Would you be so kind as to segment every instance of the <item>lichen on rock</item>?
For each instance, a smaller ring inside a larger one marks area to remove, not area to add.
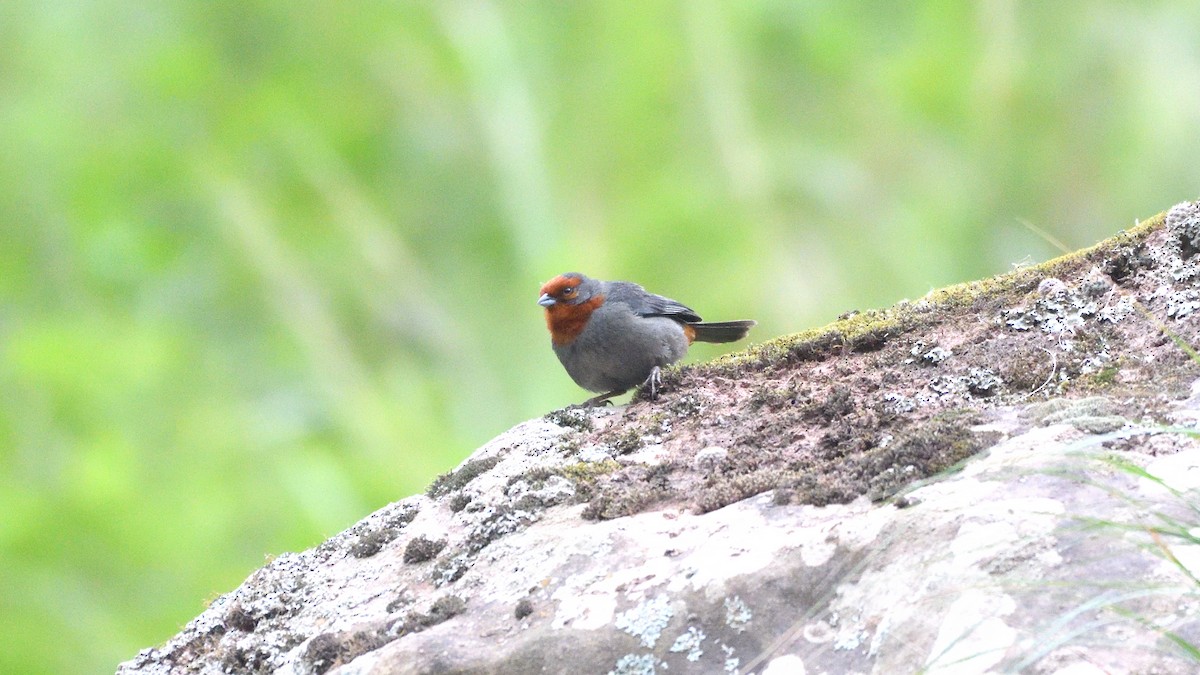
[[[1192,673],[1198,665],[1173,644],[1200,644],[1200,603],[1195,586],[1195,509],[1200,471],[1200,370],[1189,348],[1200,339],[1200,205],[1183,204],[1091,248],[995,278],[952,287],[885,309],[853,313],[828,326],[772,340],[710,363],[669,369],[658,402],[639,395],[626,407],[601,410],[566,409],[520,425],[496,438],[420,494],[389,506],[312,550],[280,556],[212,604],[170,641],[121,665],[121,673],[750,672],[910,672],[938,670],[1056,672],[1097,663],[1114,672]]]

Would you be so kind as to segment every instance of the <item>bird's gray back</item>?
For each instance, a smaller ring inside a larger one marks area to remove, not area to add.
[[[635,314],[646,317],[653,316],[673,317],[680,321],[689,322],[698,322],[702,319],[690,308],[672,299],[646,291],[642,286],[630,282],[616,281],[605,283],[604,291],[606,298],[606,303],[622,303],[628,306]]]

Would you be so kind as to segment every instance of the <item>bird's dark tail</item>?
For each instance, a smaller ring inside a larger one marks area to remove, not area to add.
[[[715,343],[724,343],[737,341],[745,337],[751,327],[756,326],[756,321],[750,320],[743,320],[739,321],[715,322],[701,322],[685,324],[685,329],[691,341]]]

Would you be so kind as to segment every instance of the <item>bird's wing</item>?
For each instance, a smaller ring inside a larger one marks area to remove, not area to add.
[[[630,282],[609,282],[605,290],[606,296],[606,302],[620,302],[626,304],[637,314],[641,316],[663,316],[686,322],[700,322],[702,318],[690,308],[669,298],[648,292],[641,286]]]

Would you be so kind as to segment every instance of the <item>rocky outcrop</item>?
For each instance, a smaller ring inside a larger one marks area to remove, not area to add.
[[[1091,249],[989,280],[952,288],[881,311],[856,314],[825,328],[779,339],[711,364],[672,371],[661,399],[609,410],[564,410],[518,426],[492,441],[422,494],[388,506],[313,550],[281,556],[222,597],[164,646],[145,650],[119,668],[122,673],[229,672],[338,673],[1003,672],[1194,672],[1200,665],[1200,443],[1200,371],[1194,351],[1200,323],[1200,205],[1184,204]]]

